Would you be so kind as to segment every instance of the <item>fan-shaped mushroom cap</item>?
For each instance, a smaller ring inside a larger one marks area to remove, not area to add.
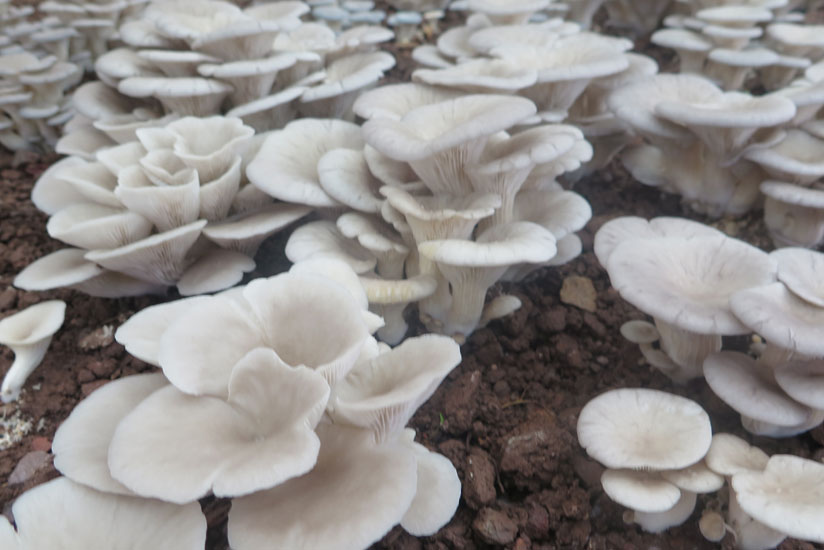
[[[491,95],[471,95],[414,109],[398,120],[380,117],[370,119],[362,126],[365,142],[392,159],[408,161],[421,179],[435,194],[442,193],[464,194],[472,189],[464,169],[479,159],[488,137],[515,124],[534,113],[536,109],[532,102],[522,97]]]
[[[669,528],[684,523],[693,513],[697,499],[697,494],[689,491],[681,491],[680,497],[673,507],[663,512],[648,512],[634,511],[632,515],[632,521],[640,525],[643,530],[653,533],[660,533]]]
[[[779,386],[760,372],[755,360],[742,353],[729,351],[724,351],[711,354],[704,360],[704,376],[709,386],[722,400],[739,413],[757,421],[767,422],[781,427],[799,425],[807,421],[813,412],[809,408],[794,401],[783,392]]]
[[[319,182],[318,162],[327,151],[341,148],[358,149],[364,146],[359,126],[346,121],[329,119],[300,119],[290,123],[283,129],[269,134],[259,151],[247,168],[247,176],[254,185],[270,195],[281,200],[318,207],[331,207],[339,204],[324,192]]]
[[[778,262],[778,279],[786,285],[794,294],[813,305],[824,308],[824,284],[820,277],[820,273],[824,272],[824,254],[804,248],[782,248],[769,253]]]
[[[681,73],[692,72],[700,72],[707,53],[712,47],[712,43],[698,33],[685,29],[678,29],[669,28],[656,31],[650,36],[650,41],[659,46],[674,49],[679,57],[679,68]]]
[[[227,112],[225,116],[241,118],[247,125],[252,127],[258,132],[266,132],[270,130],[281,128],[294,119],[296,115],[296,109],[293,102],[305,92],[306,86],[292,86],[281,91],[241,105],[237,105]]]
[[[601,476],[601,484],[606,494],[614,501],[628,508],[649,513],[665,512],[675,506],[681,496],[681,492],[677,486],[662,478],[657,473],[627,469],[606,469]]]
[[[777,246],[795,246],[816,247],[824,237],[824,190],[817,186],[807,187],[789,183],[774,181],[763,181],[759,187],[766,197],[764,208],[764,219],[771,238]]]
[[[469,36],[468,42],[470,46],[480,54],[488,55],[503,47],[520,46],[534,48],[549,47],[561,37],[576,34],[580,31],[580,25],[573,22],[566,22],[560,19],[552,19],[546,22],[537,24],[532,23],[517,25],[496,25],[478,29]]]
[[[708,415],[697,403],[688,399],[656,390],[642,389],[619,389],[609,391],[588,402],[579,414],[577,427],[578,439],[588,454],[609,468],[623,468],[660,470],[685,468],[696,463],[706,454],[712,439],[711,427]]]
[[[135,108],[135,102],[119,93],[109,85],[99,81],[93,81],[83,84],[72,92],[72,103],[77,112],[92,120],[96,120],[112,116],[128,114]]]
[[[175,137],[174,146],[174,153],[187,166],[196,170],[202,182],[209,182],[227,171],[233,164],[236,156],[244,153],[254,132],[252,128],[243,124],[242,120],[232,117],[214,116],[206,118],[188,117],[177,120],[166,125],[165,129]]]
[[[410,442],[417,462],[417,488],[414,500],[401,521],[401,525],[406,531],[414,536],[429,536],[435,533],[451,519],[459,503],[461,491],[460,481],[453,465],[446,457],[430,451],[418,443]],[[413,432],[410,436],[415,437]]]
[[[706,456],[705,461],[708,467],[717,474],[727,477],[743,471],[759,471],[765,469],[769,456],[760,449],[751,445],[739,437],[728,433],[718,433],[713,436],[711,444]]]
[[[308,471],[314,466],[319,446],[314,430],[324,411],[331,390],[322,375],[302,366],[292,367],[284,363],[273,350],[259,348],[249,352],[231,368],[227,401],[209,396],[196,397],[185,394],[173,387],[160,389],[144,400],[117,425],[109,450],[109,466],[114,478],[142,496],[154,496],[177,503],[190,502],[206,494],[210,489],[218,496],[235,496],[267,489]]]
[[[815,357],[824,356],[824,343],[820,337],[820,328],[824,320],[824,309],[810,304],[791,293],[783,283],[779,282],[763,286],[741,290],[730,297],[730,307],[743,324],[773,344],[792,351]]]
[[[198,219],[201,203],[201,189],[197,172],[191,169],[183,169],[175,175],[176,185],[156,185],[146,176],[147,170],[140,166],[131,166],[120,171],[114,194],[122,203],[132,211],[140,214],[150,221],[161,231],[169,231],[193,223]]]
[[[709,80],[700,76],[688,74],[681,75],[659,74],[646,79],[627,85],[612,92],[607,101],[609,108],[618,118],[631,125],[634,130],[645,136],[675,140],[688,140],[692,137],[688,130],[677,124],[661,118],[656,107],[659,103],[685,101],[704,102],[718,98],[724,93]]]
[[[138,213],[87,203],[82,203],[68,206],[54,214],[47,223],[47,230],[50,236],[75,247],[90,249],[104,249],[122,246],[149,236],[152,231],[152,223]]]
[[[86,253],[85,258],[106,268],[123,273],[148,282],[164,285],[174,285],[185,269],[186,254],[194,244],[206,224],[206,220],[199,220],[184,226],[151,236],[118,248],[109,250],[94,250]]]
[[[310,207],[281,203],[269,205],[260,209],[228,218],[218,223],[211,223],[204,228],[203,235],[223,248],[240,252],[252,258],[264,240],[311,212]]]
[[[229,516],[229,539],[231,547],[237,550],[252,550],[268,545],[281,548],[310,548],[318,550],[331,550],[343,547],[366,548],[400,521],[413,502],[417,487],[415,456],[404,442],[392,441],[374,446],[370,432],[341,425],[322,424],[316,429],[322,443],[316,466],[307,474],[268,490],[234,500]],[[356,499],[350,498],[354,492],[361,496]]]
[[[0,391],[0,397],[4,403],[16,400],[27,378],[40,363],[45,355],[53,335],[63,325],[66,303],[57,299],[36,304],[0,320],[0,344],[10,347],[15,355],[15,359],[4,377]]]
[[[646,321],[636,320],[632,320],[622,324],[619,330],[622,336],[630,342],[638,344],[651,344],[659,339],[660,335],[654,325]]]
[[[688,331],[700,334],[742,334],[749,331],[733,314],[729,304],[730,296],[741,289],[767,284],[775,280],[777,267],[775,261],[762,251],[741,241],[722,236],[709,237],[644,239],[641,247],[638,240],[626,240],[614,249],[606,264],[612,284],[624,299],[656,318]]]
[[[59,478],[43,484],[21,495],[15,502],[12,508],[17,529],[20,549],[37,548],[63,549],[79,547],[86,548],[120,548],[129,546],[162,550],[195,550],[204,548],[206,537],[206,520],[198,503],[179,506],[159,501],[102,493],[75,483],[65,478]],[[4,524],[8,526],[6,518],[0,518],[0,541],[4,541]]]
[[[43,172],[32,189],[32,200],[36,207],[47,214],[52,215],[69,204],[85,202],[84,196],[59,176],[87,164],[84,160],[76,157],[67,157],[56,162]]]
[[[331,257],[345,262],[357,273],[365,273],[373,270],[376,264],[376,258],[361,246],[351,240],[344,237],[333,222],[327,221],[318,221],[305,224],[296,229],[290,236],[285,248],[285,253],[288,259],[294,263],[298,263],[306,259],[317,257]]]
[[[160,373],[129,376],[112,382],[96,390],[79,404],[57,430],[52,445],[55,466],[61,473],[74,481],[101,491],[132,496],[134,493],[112,478],[108,465],[108,448],[115,430],[120,421],[142,401],[159,389],[169,384],[166,378]]]
[[[359,362],[346,377],[335,385],[335,395],[331,415],[338,421],[369,429],[378,443],[387,441],[398,435],[419,406],[428,400],[448,373],[460,362],[460,352],[458,344],[450,338],[437,335],[426,335],[408,339],[398,346],[367,361]]]
[[[242,253],[230,250],[215,249],[204,254],[191,264],[181,276],[176,286],[182,296],[189,296],[214,292],[226,289],[233,286],[241,281],[244,273],[254,270],[256,265],[252,258]]]
[[[384,184],[371,174],[363,151],[352,149],[341,149],[328,150],[317,162],[318,179],[321,187],[331,198],[357,211],[375,214],[379,212],[384,199],[379,193],[379,188]]]
[[[207,55],[199,52],[179,50],[146,49],[137,51],[137,55],[159,70],[165,75],[169,77],[183,77],[196,76],[197,68],[200,64],[206,64],[220,62],[219,58]]]
[[[824,514],[822,494],[824,490],[824,465],[818,462],[789,455],[773,455],[768,461],[763,471],[743,471],[733,475],[731,484],[736,493],[741,508],[748,514],[764,525],[798,539],[817,542],[824,542],[824,531],[820,518]]]
[[[808,184],[824,176],[824,140],[815,137],[804,131],[796,129],[789,129],[781,142],[769,148],[758,148],[746,153],[745,158],[754,162],[765,168],[775,179],[803,184]]]
[[[297,60],[295,56],[289,53],[284,53],[265,58],[236,61],[220,64],[201,64],[197,67],[197,71],[201,76],[219,79],[231,83],[233,90],[229,97],[229,102],[234,106],[241,105],[268,95],[270,92],[279,72],[295,64]]]
[[[675,470],[665,470],[659,473],[664,479],[672,483],[684,491],[696,493],[710,493],[720,490],[724,484],[724,477],[712,471],[703,460],[695,464],[686,468]]]
[[[158,359],[168,379],[183,392],[195,395],[207,394],[225,397],[234,364],[255,347],[273,348],[280,359],[290,365],[304,365],[321,373],[332,385],[351,369],[368,334],[355,298],[343,287],[320,276],[308,274],[283,274],[272,278],[252,281],[242,291],[243,300],[234,300],[224,295],[215,296],[206,302],[193,304],[190,309],[175,319],[161,337]],[[314,338],[320,322],[336,327],[320,345]],[[229,341],[224,345],[216,347],[207,344],[217,339]]]
[[[200,117],[211,115],[218,112],[221,103],[232,90],[230,85],[216,80],[194,77],[177,77],[173,78],[133,76],[120,81],[117,87],[121,93],[130,97],[142,98],[153,97],[159,100],[167,112]]]
[[[795,400],[809,407],[820,410],[824,410],[824,360],[818,359],[816,360],[796,360],[780,365],[774,372],[776,381],[781,388]]]
[[[423,82],[429,85],[458,89],[470,93],[502,93],[513,92],[534,84],[537,79],[537,70],[530,68],[520,67],[503,60],[482,58],[469,61],[451,67],[434,70],[428,69],[418,69],[413,72],[412,77],[415,81]]]

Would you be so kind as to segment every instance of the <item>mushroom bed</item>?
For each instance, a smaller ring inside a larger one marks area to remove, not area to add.
[[[602,467],[587,457],[577,441],[575,426],[581,408],[594,396],[614,387],[641,387],[659,389],[695,399],[709,412],[714,431],[738,434],[770,454],[783,453],[818,459],[824,454],[824,427],[782,441],[745,434],[736,413],[719,400],[702,380],[680,387],[644,362],[638,347],[621,337],[618,327],[627,320],[645,317],[617,296],[591,250],[594,233],[603,223],[619,215],[693,217],[674,196],[636,185],[617,162],[609,167],[574,187],[592,203],[594,217],[581,234],[585,253],[560,269],[541,269],[521,284],[492,288],[517,295],[524,304],[518,312],[475,331],[462,347],[463,360],[410,422],[422,444],[447,456],[457,467],[464,491],[454,519],[434,537],[416,539],[398,527],[372,548],[413,549],[480,549],[484,548],[553,549],[719,548],[698,533],[698,510],[689,522],[660,534],[649,534],[623,522],[624,509],[604,495],[600,481]],[[55,158],[30,156],[13,168],[11,155],[2,154],[0,164],[0,311],[15,311],[39,301],[55,298],[67,301],[66,321],[41,365],[31,376],[19,403],[1,406],[0,441],[29,431],[0,454],[0,505],[5,513],[19,494],[58,475],[48,453],[55,430],[82,398],[110,380],[154,369],[129,355],[113,338],[113,329],[139,310],[159,301],[157,297],[104,300],[69,290],[34,293],[12,288],[12,278],[29,263],[61,246],[46,234],[46,218],[29,200],[32,183]],[[202,502],[209,524],[208,550],[225,550],[225,532],[229,501],[207,497]],[[731,222],[715,222],[714,226],[753,244],[767,248],[769,240],[757,213]],[[258,254],[254,277],[271,275],[289,267],[282,254],[285,236],[268,241]],[[789,539],[778,547],[784,550],[822,547]],[[8,348],[0,348],[0,364],[9,365],[14,357]],[[740,336],[731,343],[743,350],[750,342]],[[727,535],[722,548],[734,548],[732,535]],[[413,325],[414,333],[423,333],[423,327]]]

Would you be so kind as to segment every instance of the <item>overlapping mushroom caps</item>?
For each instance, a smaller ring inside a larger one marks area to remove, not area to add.
[[[247,153],[254,130],[236,118],[222,117],[201,118],[185,117],[158,128],[139,128],[136,140],[100,150],[92,162],[72,156],[57,163],[39,178],[32,195],[36,206],[52,215],[46,227],[50,235],[74,247],[53,253],[33,263],[17,276],[15,284],[30,291],[70,286],[93,295],[113,297],[163,291],[174,284],[184,296],[219,290],[236,284],[255,265],[252,258],[263,239],[309,212],[305,206],[274,205],[264,196],[256,198],[251,207],[239,199],[244,192],[243,155]]]
[[[265,544],[291,548],[365,548],[398,523],[415,535],[432,534],[449,520],[457,507],[461,487],[454,468],[446,459],[413,442],[415,432],[403,429],[410,417],[461,359],[458,345],[449,338],[431,335],[408,339],[394,350],[378,344],[370,334],[371,315],[365,310],[366,298],[353,271],[340,261],[316,260],[296,266],[293,271],[210,297],[197,297],[152,307],[135,315],[115,333],[130,353],[161,367],[163,373],[128,377],[101,388],[80,405],[58,431],[53,446],[57,466],[67,477],[99,490],[188,504],[209,493],[235,498],[229,521],[229,539],[233,549],[258,548]],[[352,487],[357,487],[358,500],[351,501]],[[326,335],[322,343],[315,340],[319,330]]]
[[[607,270],[612,284],[623,298],[654,318],[660,344],[660,351],[652,349],[650,341],[637,340],[649,361],[672,378],[682,382],[702,375],[702,366],[707,355],[720,350],[722,335],[745,334],[751,330],[734,315],[730,305],[730,297],[736,292],[776,281],[777,263],[767,253],[698,223],[676,218],[657,218],[648,222],[640,218],[622,217],[608,222],[598,232],[595,243],[596,255]]]
[[[709,471],[701,461],[710,447],[712,436],[709,417],[698,404],[688,399],[656,390],[628,388],[608,391],[589,401],[580,412],[577,427],[578,439],[589,455],[607,467],[601,479],[604,490],[611,499],[633,510],[632,520],[649,532],[659,532],[684,522],[692,514],[697,494],[715,491],[721,487],[723,480]]]
[[[15,500],[12,510],[16,530],[4,516],[0,516],[0,546],[6,550],[37,550],[41,549],[66,550],[76,548],[155,548],[159,550],[203,550],[206,540],[206,520],[197,502],[180,506],[156,500],[100,492],[65,478],[59,478],[43,484],[25,493]]]
[[[148,3],[142,18],[125,22],[119,30],[123,45],[104,54],[94,65],[100,81],[84,84],[77,109],[82,115],[71,125],[71,132],[60,141],[59,149],[67,151],[85,139],[87,148],[95,148],[94,143],[119,141],[116,130],[126,125],[151,126],[164,115],[183,116],[206,116],[224,113],[239,117],[260,131],[279,128],[302,112],[314,116],[351,116],[351,103],[359,91],[371,87],[394,63],[393,55],[376,51],[379,43],[392,38],[393,34],[387,29],[366,24],[354,27],[338,35],[324,24],[302,22],[300,18],[311,9],[306,3],[295,1],[250,6],[244,9],[231,2],[220,0],[158,1]]]

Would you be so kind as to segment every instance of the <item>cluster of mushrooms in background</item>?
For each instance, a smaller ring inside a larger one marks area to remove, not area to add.
[[[94,548],[126,541],[137,547],[203,549],[206,525],[196,500],[209,494],[233,499],[227,530],[232,549],[366,547],[398,523],[412,535],[431,535],[452,519],[461,487],[452,463],[415,442],[407,421],[460,361],[459,345],[477,328],[520,307],[517,297],[503,294],[487,301],[487,290],[500,281],[520,281],[537,268],[568,263],[583,251],[579,232],[593,215],[587,200],[564,186],[599,170],[617,155],[636,180],[680,195],[693,210],[716,217],[760,209],[777,250],[767,253],[701,223],[675,218],[617,218],[599,229],[594,251],[620,295],[654,320],[629,322],[620,329],[650,363],[680,384],[702,376],[754,434],[783,437],[806,431],[824,422],[824,284],[824,255],[814,250],[824,238],[824,27],[804,23],[805,4],[777,0],[734,3],[613,0],[524,0],[392,1],[390,15],[369,1],[269,1],[240,6],[221,0],[73,2],[48,0],[34,11],[0,2],[0,143],[13,151],[53,147],[64,156],[37,180],[31,199],[49,217],[47,233],[68,246],[36,261],[18,275],[14,285],[32,292],[67,287],[101,298],[167,293],[172,286],[184,298],[142,310],[118,329],[115,337],[131,354],[163,371],[114,381],[85,399],[56,433],[55,467],[66,476],[22,495],[13,506],[16,528],[0,517],[0,547],[25,549],[51,547],[69,525]],[[601,479],[607,495],[629,508],[640,527],[657,532],[689,518],[698,495],[729,485],[726,518],[708,509],[701,518],[702,533],[714,541],[732,529],[742,550],[771,549],[787,536],[823,542],[824,465],[794,456],[768,456],[729,434],[712,434],[707,415],[696,403],[649,389],[605,393],[586,406],[579,417],[579,438],[589,454],[609,468]],[[0,342],[13,348],[16,358],[3,383],[2,400],[15,400],[62,323],[65,303],[50,300],[0,321]],[[677,52],[680,74],[659,74],[655,60],[631,51],[633,41],[586,30],[603,3],[611,24]],[[288,227],[289,272],[239,286],[265,239]],[[438,37],[411,50],[418,67],[409,83],[379,84],[396,60],[380,44]],[[722,337],[756,333],[760,338],[752,354],[724,349]],[[437,32],[446,9],[466,12],[465,24]],[[412,307],[430,335],[405,338]],[[91,525],[88,510],[117,508],[109,523]],[[305,337],[320,330],[329,337],[321,346]]]

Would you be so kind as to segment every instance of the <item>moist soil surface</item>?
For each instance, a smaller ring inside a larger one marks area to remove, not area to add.
[[[716,398],[702,380],[679,387],[644,362],[637,348],[619,336],[619,326],[627,320],[645,318],[611,290],[607,276],[591,252],[593,234],[605,221],[620,215],[678,215],[701,219],[681,206],[678,199],[632,182],[616,162],[600,173],[579,182],[572,188],[589,199],[595,216],[581,233],[585,252],[564,267],[540,269],[523,282],[495,287],[491,292],[516,294],[524,303],[518,312],[476,331],[462,347],[463,361],[411,421],[421,443],[447,456],[455,465],[464,487],[460,506],[452,521],[433,537],[417,539],[396,528],[373,547],[392,549],[658,549],[667,550],[719,548],[701,537],[696,525],[701,509],[722,506],[718,495],[700,499],[695,514],[686,524],[659,535],[646,534],[623,521],[623,509],[605,496],[598,483],[602,467],[587,458],[577,442],[575,428],[578,412],[588,400],[609,389],[621,387],[656,388],[696,399],[711,414],[714,430],[734,432],[771,453],[781,452],[816,458],[824,456],[824,432],[820,428],[796,438],[777,440],[749,436],[740,427],[737,415]],[[25,490],[57,476],[48,450],[56,429],[81,399],[110,380],[154,368],[128,355],[112,336],[114,329],[139,309],[174,297],[146,297],[116,300],[93,298],[71,290],[34,293],[13,288],[13,277],[32,261],[62,246],[45,233],[46,218],[28,199],[34,180],[56,157],[27,155],[15,167],[9,154],[0,157],[0,316],[5,316],[40,301],[54,298],[67,301],[66,320],[40,367],[30,377],[19,402],[1,406],[0,442],[14,441],[0,453],[0,508],[8,515],[14,499]],[[202,503],[210,524],[208,550],[225,550],[225,522],[229,502],[205,498]],[[769,249],[758,213],[742,219],[716,221],[714,225],[739,238]],[[286,268],[280,238],[266,244],[259,255],[257,276],[268,276]],[[0,348],[0,373],[5,372],[13,359],[10,349]],[[781,549],[811,549],[817,546],[788,540]],[[563,285],[580,289],[561,301]],[[745,349],[749,341],[740,338],[728,344]],[[722,547],[734,548],[733,536],[727,535]]]

